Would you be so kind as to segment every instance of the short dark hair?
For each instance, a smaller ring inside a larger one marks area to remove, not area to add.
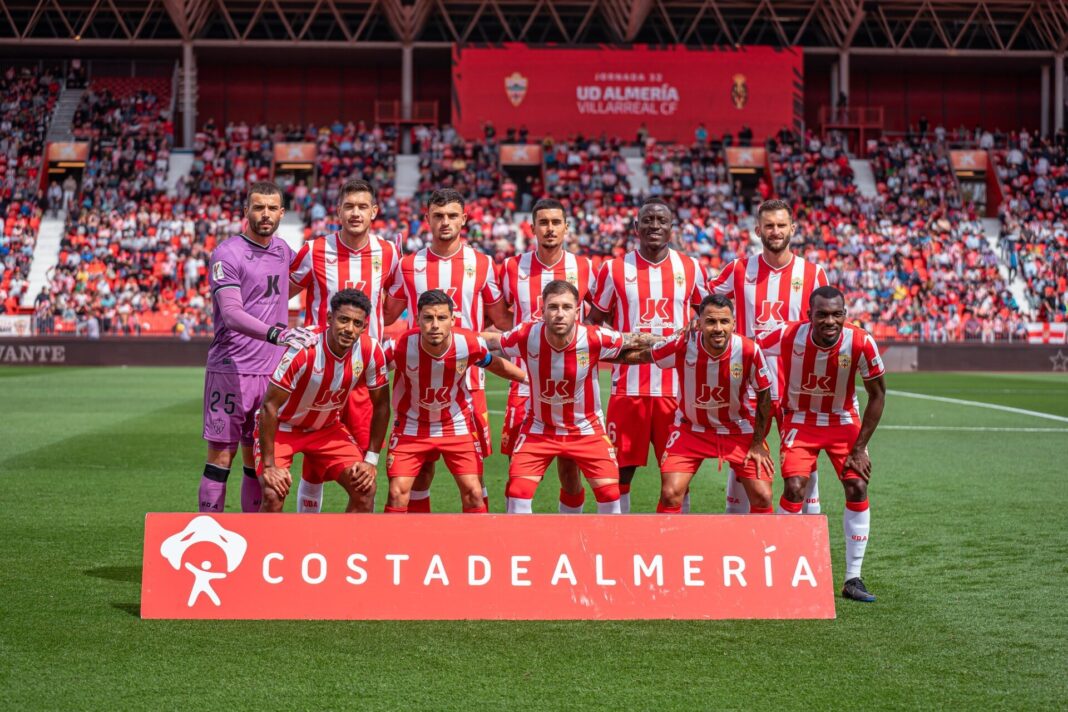
[[[567,293],[571,294],[576,299],[576,304],[580,301],[578,289],[572,284],[565,280],[552,280],[543,288],[542,297],[544,303],[552,296]]]
[[[702,314],[707,307],[724,308],[728,309],[732,315],[735,313],[734,304],[732,300],[721,294],[712,293],[704,297],[698,308],[698,314]]]
[[[451,312],[455,310],[455,306],[452,300],[443,290],[437,289],[430,289],[419,296],[417,303],[417,312],[426,307],[444,305],[449,307]]]
[[[789,214],[791,222],[793,221],[793,214],[791,206],[787,201],[779,199],[771,199],[761,202],[758,207],[756,216],[758,223],[763,213],[781,210],[785,210]]]
[[[366,192],[370,194],[372,198],[372,203],[376,203],[377,199],[375,190],[371,183],[362,179],[350,179],[343,184],[338,194],[338,203],[343,202],[345,196],[353,193]]]
[[[532,209],[532,222],[536,221],[538,212],[542,210],[559,210],[565,213],[565,221],[566,219],[566,211],[561,201],[553,198],[542,198],[535,203]]]
[[[661,197],[657,196],[654,196],[644,199],[639,209],[639,213],[649,207],[658,206],[663,206],[673,214],[675,211],[673,206]]]
[[[826,285],[817,288],[810,294],[809,303],[810,308],[813,306],[815,298],[831,299],[840,298],[844,301],[844,293],[835,287],[830,285]]]
[[[427,202],[427,211],[432,206],[444,206],[453,203],[459,203],[463,208],[466,204],[463,195],[457,191],[452,189],[440,189],[432,192]]]
[[[246,207],[251,204],[251,198],[253,194],[268,195],[266,196],[274,195],[283,196],[283,192],[281,188],[277,183],[270,181],[255,181],[249,187],[246,198]]]
[[[330,300],[330,308],[332,313],[335,312],[342,306],[348,305],[364,311],[366,316],[371,316],[372,308],[369,297],[362,291],[355,289],[344,289],[337,292]]]

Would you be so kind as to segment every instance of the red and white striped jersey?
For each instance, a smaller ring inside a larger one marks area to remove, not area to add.
[[[771,377],[761,349],[751,340],[738,334],[733,335],[724,353],[717,357],[712,356],[705,347],[700,333],[695,332],[687,335],[679,335],[654,346],[651,352],[655,363],[663,369],[675,369],[681,384],[680,408],[676,415],[676,425],[685,424],[698,433],[709,429],[719,434],[750,434],[754,433],[755,405],[750,399],[747,392],[750,387],[757,392],[771,388]]]
[[[486,343],[479,335],[466,329],[454,328],[451,337],[452,343],[441,356],[432,356],[422,347],[420,329],[410,329],[385,348],[385,356],[394,364],[393,403],[395,416],[393,432],[409,436],[426,437],[456,436],[473,433],[472,397],[464,376],[467,369],[474,365],[489,365],[489,352]]]
[[[548,266],[541,263],[534,250],[509,258],[503,264],[502,279],[502,292],[506,303],[513,307],[514,324],[542,319],[542,291],[549,282],[556,280],[564,280],[575,286],[579,293],[580,304],[584,301],[591,301],[592,263],[588,258],[565,252],[555,264]],[[528,397],[530,393],[529,384],[512,382],[511,388],[520,396]]]
[[[660,263],[650,263],[636,251],[604,263],[598,275],[595,289],[594,305],[603,312],[614,313],[614,326],[620,332],[639,332],[667,335],[685,326],[692,316],[691,307],[697,307],[707,293],[706,275],[695,259],[670,248],[667,256]],[[653,364],[617,365],[613,367],[612,395],[668,397],[678,397],[675,370],[662,370]]]
[[[388,369],[385,356],[379,343],[364,333],[348,352],[341,357],[335,356],[328,346],[325,330],[316,342],[305,348],[291,347],[282,358],[270,379],[271,383],[289,392],[289,396],[278,413],[279,430],[317,430],[335,423],[351,390],[362,380],[370,391],[388,385]]]
[[[796,256],[784,268],[772,269],[760,254],[751,256],[736,259],[727,265],[710,284],[710,292],[731,297],[735,304],[737,327],[741,334],[750,338],[756,338],[786,323],[807,320],[810,294],[817,288],[829,284],[823,268]]]
[[[531,398],[527,418],[523,425],[523,433],[553,435],[604,435],[598,372],[599,361],[617,356],[623,348],[623,336],[617,332],[601,327],[578,324],[572,343],[558,351],[548,343],[545,322],[526,322],[501,335],[501,350],[509,357],[522,359],[531,385]]]
[[[441,257],[427,247],[401,259],[397,275],[388,292],[390,297],[407,301],[409,316],[409,325],[416,326],[417,306],[419,295],[431,289],[440,289],[452,298],[457,315],[455,326],[477,332],[483,331],[485,306],[496,303],[502,296],[491,260],[488,256],[475,250],[465,243],[455,254],[449,257]],[[480,368],[468,368],[468,386],[473,390],[482,390],[485,376]]]
[[[305,243],[292,262],[290,280],[308,291],[304,325],[326,329],[330,298],[339,291],[351,288],[359,290],[369,297],[374,311],[368,318],[367,333],[375,339],[381,339],[384,331],[382,297],[394,279],[399,262],[399,256],[395,244],[371,234],[362,250],[354,251],[345,246],[338,234],[334,233]]]
[[[805,424],[817,426],[859,424],[859,407],[856,395],[855,378],[858,371],[864,381],[884,375],[884,366],[874,339],[864,329],[846,323],[837,344],[828,348],[819,347],[812,341],[812,326],[810,322],[798,322],[770,332],[756,341],[766,353],[779,357],[778,390],[781,395],[780,405],[783,411],[783,423]]]

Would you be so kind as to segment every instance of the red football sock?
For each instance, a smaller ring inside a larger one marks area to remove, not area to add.
[[[599,487],[593,488],[593,493],[597,502],[611,502],[619,499],[623,485],[614,483]],[[629,492],[629,485],[626,486]]]
[[[750,514],[773,514],[774,511],[772,507],[757,507],[750,504]]]
[[[662,513],[681,514],[681,510],[682,508],[681,504],[676,506],[670,507],[666,505],[660,500],[657,505],[656,512],[658,513]]]
[[[559,501],[566,506],[574,508],[578,508],[584,506],[585,496],[585,490],[583,489],[576,494],[572,494],[567,492],[561,488],[559,496]]]
[[[430,513],[431,511],[430,496],[422,499],[410,499],[407,510],[411,513]]]
[[[485,505],[473,508],[464,508],[462,512],[466,514],[489,513]]]
[[[787,512],[796,514],[801,512],[803,506],[803,502],[792,502],[788,500],[784,496],[780,498],[779,506]]]
[[[410,509],[407,507],[394,507],[386,505],[383,513],[392,513],[396,514],[401,513],[407,513]]]

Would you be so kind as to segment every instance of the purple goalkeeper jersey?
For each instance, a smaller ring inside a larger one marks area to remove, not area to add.
[[[288,323],[289,268],[294,255],[290,247],[279,237],[274,236],[265,248],[242,235],[236,235],[225,240],[212,251],[209,266],[209,282],[211,287],[213,304],[214,338],[209,349],[207,364],[207,371],[237,373],[249,375],[272,374],[286,347],[247,336],[226,327],[222,318],[218,292],[225,289],[239,289],[244,312],[270,326]]]

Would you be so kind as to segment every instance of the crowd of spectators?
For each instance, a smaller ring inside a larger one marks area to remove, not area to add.
[[[1009,135],[1007,149],[998,153],[997,172],[1007,195],[1000,209],[1003,257],[1013,275],[1019,274],[1026,282],[1029,305],[1041,321],[1064,321],[1068,316],[1068,138],[1062,129],[1052,140],[1043,139],[1023,131]]]
[[[0,236],[0,313],[13,312],[17,309],[27,285],[26,280],[34,252],[40,222],[47,205],[47,195],[40,187],[41,160],[51,116],[59,91],[59,82],[51,69],[40,72],[26,68],[6,67],[0,75],[0,222],[2,229]]]
[[[501,139],[491,127],[478,140],[461,137],[450,127],[418,127],[412,132],[420,178],[412,200],[395,196],[397,134],[393,129],[339,122],[326,126],[215,125],[210,119],[196,136],[191,173],[169,190],[165,189],[173,138],[168,98],[144,89],[123,94],[93,85],[78,111],[75,134],[91,141],[90,158],[79,190],[60,183],[38,196],[36,167],[20,163],[20,139],[0,137],[3,178],[3,287],[10,294],[13,270],[46,205],[71,203],[60,259],[37,301],[39,322],[51,328],[103,333],[174,333],[184,338],[210,331],[210,299],[205,271],[213,246],[242,228],[242,202],[249,183],[270,177],[276,143],[315,143],[315,172],[282,177],[288,209],[302,216],[305,240],[337,230],[334,208],[340,183],[353,176],[368,179],[378,187],[380,211],[374,230],[412,252],[430,242],[422,211],[431,190],[449,186],[468,197],[467,241],[500,262],[530,243],[531,224],[518,219],[541,194],[557,197],[567,205],[572,229],[572,249],[591,256],[596,263],[634,247],[633,220],[644,195],[661,196],[677,207],[679,244],[714,274],[732,259],[760,250],[752,232],[751,205],[773,194],[792,202],[799,226],[794,249],[806,259],[825,265],[830,281],[846,290],[851,318],[883,338],[941,340],[1020,338],[1025,328],[1021,308],[1046,320],[1064,319],[1068,274],[1068,164],[1065,143],[1009,133],[997,166],[1005,191],[1002,256],[989,246],[975,206],[962,196],[951,168],[945,136],[931,132],[878,143],[870,157],[876,184],[875,196],[860,193],[842,142],[783,131],[768,143],[770,173],[751,191],[730,177],[722,142],[696,139],[691,146],[649,143],[634,148],[617,139],[574,137],[542,140],[543,170],[508,172],[500,166]],[[41,77],[31,86],[0,85],[6,123],[13,103],[49,101]],[[640,149],[648,193],[636,196],[625,152]],[[1028,283],[1030,304],[1017,305],[1008,286],[1018,270]],[[502,143],[524,140],[512,129]],[[31,80],[7,75],[6,82]]]

